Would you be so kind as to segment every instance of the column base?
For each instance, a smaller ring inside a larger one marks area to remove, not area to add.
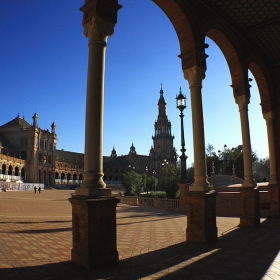
[[[187,222],[186,237],[186,241],[206,243],[213,242],[217,241],[216,213],[216,198],[217,192],[212,190],[208,192],[201,192],[189,191],[187,194]]]
[[[269,198],[270,207],[268,211],[268,217],[271,218],[278,218],[280,215],[280,192],[279,185],[277,184],[269,184],[267,187]]]
[[[71,252],[71,260],[78,265],[88,268],[94,268],[110,266],[118,264],[118,254],[116,240],[116,205],[120,200],[113,197],[89,197],[73,195],[69,200],[72,205],[72,223],[73,245]]]
[[[241,200],[240,209],[240,222],[239,227],[256,227],[260,226],[260,220],[259,199],[259,192],[258,188],[248,187],[241,187],[240,190],[240,196]]]
[[[111,193],[112,189],[110,188],[99,188],[85,187],[75,188],[75,195],[82,196],[90,197],[111,196]]]

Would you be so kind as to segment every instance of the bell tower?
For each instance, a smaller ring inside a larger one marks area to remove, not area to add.
[[[154,135],[152,136],[153,142],[153,147],[151,148],[150,155],[153,159],[155,165],[154,168],[156,169],[160,169],[162,164],[167,162],[172,164],[176,164],[177,160],[176,150],[173,146],[174,135],[171,134],[171,124],[170,120],[168,120],[166,112],[166,106],[167,104],[163,95],[163,90],[161,84],[160,95],[158,102],[158,116],[157,120],[154,125]]]

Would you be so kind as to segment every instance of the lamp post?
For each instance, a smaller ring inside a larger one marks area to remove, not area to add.
[[[186,181],[186,163],[187,157],[185,154],[186,149],[185,148],[184,129],[183,122],[183,118],[184,116],[183,111],[186,107],[186,98],[182,93],[180,87],[180,91],[178,97],[176,94],[176,107],[180,110],[181,126],[181,151],[182,153],[180,157],[181,161],[181,183],[185,183]]]

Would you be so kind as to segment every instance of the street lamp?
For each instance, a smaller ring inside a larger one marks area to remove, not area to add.
[[[187,157],[185,154],[186,149],[185,148],[184,129],[183,123],[183,119],[184,115],[183,116],[183,111],[186,107],[186,97],[183,95],[181,91],[181,87],[180,86],[180,91],[178,97],[176,94],[176,107],[180,110],[181,126],[181,151],[182,153],[180,157],[181,161],[181,183],[185,183],[186,181],[186,163]]]

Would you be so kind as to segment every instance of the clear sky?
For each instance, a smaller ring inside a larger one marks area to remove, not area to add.
[[[38,123],[41,128],[50,130],[51,123],[55,122],[57,126],[58,143],[56,148],[84,153],[85,103],[88,49],[82,26],[82,14],[78,9],[84,4],[84,0],[57,1],[19,0],[17,1],[0,1],[0,75],[1,111],[0,126],[11,120],[19,114],[32,124],[32,117],[35,112],[39,115]],[[172,124],[172,132],[175,136],[174,145],[180,155],[180,123],[179,112],[176,107],[175,98],[181,88],[187,99],[187,108],[184,113],[185,139],[189,166],[193,161],[193,149],[190,98],[188,83],[183,77],[179,56],[180,52],[178,40],[174,28],[163,12],[151,0],[118,0],[123,7],[118,14],[118,22],[113,36],[109,37],[106,55],[104,137],[103,155],[109,155],[114,145],[118,155],[128,154],[132,141],[138,154],[147,155],[152,144],[152,136],[154,132],[154,125],[158,112],[157,105],[161,82],[167,104],[167,114]],[[225,143],[229,148],[242,144],[239,113],[233,97],[230,76],[227,64],[220,50],[211,39],[206,40],[210,47],[205,51],[208,55],[206,78],[203,82],[203,103],[205,130],[205,142],[213,145],[216,151],[223,148]],[[254,80],[251,89],[251,102],[249,106],[249,115],[252,147],[259,157],[268,157],[268,152],[265,121],[262,117],[258,90]]]

